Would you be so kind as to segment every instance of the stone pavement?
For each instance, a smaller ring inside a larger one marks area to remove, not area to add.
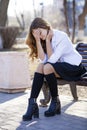
[[[34,119],[30,121],[25,121],[27,122],[22,121],[22,115],[25,113],[27,105],[27,100],[30,93],[30,90],[29,90],[24,93],[8,94],[4,93],[0,93],[0,130],[87,130],[87,99],[82,98],[77,102],[73,102],[72,97],[70,96],[60,95],[61,104],[62,106],[62,110],[61,115],[57,115],[53,117],[44,117],[44,111],[48,108],[44,107],[46,108],[39,107],[40,113],[40,118],[38,119]],[[38,104],[40,98],[43,98],[42,92],[41,92],[38,99]]]

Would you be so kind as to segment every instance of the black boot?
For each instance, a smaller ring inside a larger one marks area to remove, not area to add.
[[[34,78],[32,86],[31,94],[28,105],[27,111],[25,115],[23,115],[23,120],[25,121],[33,119],[32,118],[33,115],[35,117],[33,118],[38,118],[39,116],[39,111],[38,106],[36,102],[37,101],[35,101],[38,96],[43,84],[44,76],[43,74],[39,73],[36,72],[34,76]]]
[[[23,121],[28,121],[32,119],[32,116],[34,116],[34,118],[39,118],[39,111],[38,106],[34,98],[30,98],[29,101],[27,111],[25,115],[23,115]]]
[[[50,117],[55,115],[56,114],[60,114],[61,112],[61,107],[60,100],[56,97],[57,98],[52,98],[49,108],[47,111],[46,110],[44,114],[46,117]]]
[[[54,73],[50,73],[52,74],[45,75],[45,77],[49,86],[50,91],[52,99],[50,105],[49,109],[46,111],[45,111],[44,115],[48,117],[53,116],[56,114],[60,114],[61,112],[61,106],[59,98],[58,100],[58,95],[57,84],[57,80]]]

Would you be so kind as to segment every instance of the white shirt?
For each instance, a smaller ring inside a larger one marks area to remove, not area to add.
[[[61,31],[57,30],[53,30],[53,35],[51,43],[53,51],[53,53],[50,57],[49,60],[47,54],[45,54],[45,57],[43,61],[41,62],[44,63],[48,62],[52,63],[61,62],[66,62],[72,65],[77,65],[77,66],[81,63],[82,59],[82,57],[76,50],[73,46],[73,45],[67,34]]]

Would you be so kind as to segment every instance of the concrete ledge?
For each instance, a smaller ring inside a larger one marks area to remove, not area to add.
[[[29,68],[29,63],[28,56],[27,52],[20,52],[14,51],[10,51],[8,52],[0,52],[0,91],[3,92],[9,92],[9,93],[11,92],[12,94],[12,90],[14,92],[19,92],[23,91],[27,88],[31,87],[30,75]]]
[[[6,93],[10,93],[8,94],[12,93],[25,92],[25,90],[28,88],[20,88],[10,89],[0,88],[0,92]]]

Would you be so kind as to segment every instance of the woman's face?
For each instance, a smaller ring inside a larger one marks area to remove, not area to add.
[[[39,28],[37,29],[33,29],[33,33],[34,32],[38,30],[40,39],[45,40],[46,40],[47,34],[47,29]]]

